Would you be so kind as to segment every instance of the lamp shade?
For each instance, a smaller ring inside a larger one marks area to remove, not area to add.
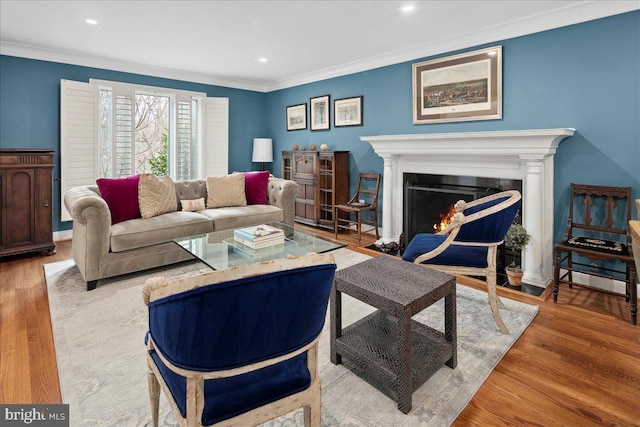
[[[272,162],[273,158],[272,139],[268,138],[254,138],[253,145],[252,162]]]

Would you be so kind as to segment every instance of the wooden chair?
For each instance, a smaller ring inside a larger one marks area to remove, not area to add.
[[[481,198],[468,203],[461,200],[455,204],[456,212],[447,228],[437,234],[421,233],[414,236],[403,254],[403,260],[452,274],[486,276],[490,307],[496,323],[503,334],[510,333],[499,315],[499,307],[504,307],[497,295],[497,283],[496,260],[497,247],[501,244],[520,207],[522,197],[518,191],[510,190]]]
[[[637,321],[637,295],[636,270],[633,257],[632,240],[628,224],[631,219],[631,188],[573,184],[571,188],[568,221],[563,241],[555,245],[553,302],[557,302],[560,281],[565,281],[571,289],[575,284],[597,290],[601,290],[582,283],[575,283],[573,272],[578,272],[584,275],[609,279],[623,279],[625,283],[625,300],[630,303],[631,323],[635,325]],[[621,270],[620,263],[625,264],[625,269]],[[561,269],[566,271],[561,277]]]
[[[209,425],[242,426],[257,425],[302,407],[305,426],[321,426],[321,386],[318,374],[318,340],[322,330],[336,266],[331,254],[308,254],[301,257],[262,262],[179,279],[170,283],[161,277],[146,280],[143,290],[143,298],[148,307],[149,329],[146,339],[149,388],[153,425],[158,426],[159,395],[162,388],[181,426],[202,426]]]
[[[350,230],[354,225],[357,227],[358,241],[361,242],[361,235],[362,223],[374,226],[376,239],[379,239],[377,206],[381,175],[372,173],[359,173],[358,182],[356,192],[352,198],[345,204],[339,204],[334,206],[334,236],[337,240],[337,235],[340,229]],[[372,217],[370,219],[362,217],[365,212],[370,212]],[[355,214],[355,220],[351,217]]]

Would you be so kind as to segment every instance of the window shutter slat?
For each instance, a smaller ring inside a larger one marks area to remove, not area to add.
[[[205,132],[204,157],[205,161],[204,168],[204,177],[215,175],[225,175],[229,173],[228,166],[228,137],[229,131],[228,127],[229,107],[229,98],[206,98],[205,105]]]
[[[95,87],[90,83],[78,82],[66,80],[61,80],[61,173],[61,221],[72,221],[71,216],[64,205],[64,195],[69,189],[77,186],[95,184],[96,146],[95,117]]]

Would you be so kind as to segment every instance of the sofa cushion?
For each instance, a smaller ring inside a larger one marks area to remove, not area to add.
[[[208,209],[215,208],[241,206],[246,206],[245,183],[243,174],[231,174],[222,176],[211,176],[207,177],[207,201],[206,205]]]
[[[140,175],[115,178],[99,178],[96,181],[100,194],[107,204],[111,213],[111,220],[112,224],[116,224],[128,220],[141,217],[138,202],[138,187]]]
[[[177,210],[177,202],[175,188],[173,181],[169,176],[156,176],[148,173],[140,175],[140,179],[138,187],[138,201],[142,218],[151,218],[169,212],[173,212]]]
[[[220,230],[231,229],[278,221],[283,221],[283,210],[277,207],[269,205],[252,205],[243,207],[231,207],[212,209],[208,209],[197,212],[213,220],[213,227],[214,231]]]
[[[176,238],[184,237],[206,233],[213,231],[213,226],[210,218],[195,212],[176,211],[147,219],[134,219],[122,222],[111,227],[111,252],[117,252],[169,242]]]
[[[180,200],[182,210],[185,211],[198,211],[206,209],[205,204],[205,199],[203,198],[198,198],[200,199],[188,200]]]
[[[245,192],[246,200],[248,205],[261,204],[266,204],[267,200],[267,189],[270,173],[269,171],[257,171],[253,172],[243,172],[245,180]]]

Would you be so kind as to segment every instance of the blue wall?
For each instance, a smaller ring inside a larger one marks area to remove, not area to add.
[[[561,237],[566,223],[569,184],[573,182],[633,187],[634,198],[640,198],[640,10],[625,14],[470,48],[465,51],[497,45],[503,45],[503,120],[417,125],[412,124],[412,64],[429,58],[419,58],[412,61],[277,91],[267,94],[267,132],[274,140],[275,152],[291,148],[293,144],[304,145],[327,143],[332,150],[350,150],[350,195],[353,191],[358,173],[372,170],[382,174],[382,161],[373,151],[370,145],[359,140],[359,136],[367,135],[537,129],[571,127],[577,130],[576,135],[561,142],[555,158],[555,228],[556,240]],[[364,126],[333,129],[333,118],[330,131],[286,131],[285,106],[307,102],[309,98],[328,94],[334,99],[363,95]],[[272,167],[278,175],[281,167],[279,157]],[[442,56],[463,52],[458,50]]]
[[[55,150],[55,162],[54,177],[60,178],[60,79],[88,82],[90,78],[203,92],[212,97],[229,97],[229,170],[251,170],[253,166],[247,153],[247,147],[251,147],[253,138],[265,135],[265,93],[173,80],[71,65],[5,56],[0,56],[0,148],[46,148]],[[71,229],[71,222],[60,223],[60,181],[54,181],[54,231]]]
[[[0,148],[52,148],[59,154],[59,79],[83,81],[93,78],[205,92],[210,96],[230,97],[230,170],[247,170],[257,167],[250,162],[252,139],[258,136],[273,137],[275,153],[293,146],[327,143],[333,150],[350,150],[351,194],[359,171],[382,172],[382,160],[359,137],[364,135],[502,130],[570,127],[577,128],[576,135],[560,143],[555,162],[555,216],[556,240],[560,237],[566,220],[569,183],[575,182],[634,187],[634,199],[640,197],[640,10],[629,13],[522,37],[471,47],[467,51],[500,44],[503,48],[503,120],[417,125],[412,125],[411,68],[413,63],[431,58],[418,58],[407,62],[264,94],[255,92],[6,56],[0,56]],[[286,131],[285,114],[286,106],[307,102],[309,98],[328,94],[334,99],[363,95],[364,126],[333,129],[333,119],[329,131]],[[55,182],[54,230],[69,229],[70,223],[59,223],[59,183]],[[279,155],[275,154],[271,170],[280,175]],[[56,156],[57,176],[59,176],[59,160]]]

